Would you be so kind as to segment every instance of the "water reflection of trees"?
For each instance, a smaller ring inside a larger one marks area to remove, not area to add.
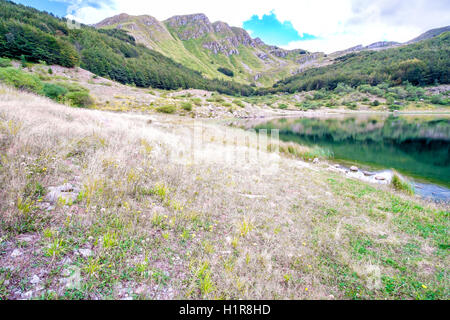
[[[311,118],[280,120],[274,120],[262,125],[258,125],[257,128],[276,128],[280,130],[280,136],[282,140],[295,142],[308,145],[319,145],[332,151],[337,159],[361,162],[386,168],[394,168],[414,176],[426,178],[449,185],[450,177],[450,119],[445,119],[409,117],[388,117],[370,116],[368,117],[352,117],[336,119],[331,118],[323,119]]]

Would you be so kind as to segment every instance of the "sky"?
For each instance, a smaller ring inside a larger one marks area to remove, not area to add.
[[[379,41],[390,41],[405,42],[430,29],[450,25],[450,0],[260,0],[256,1],[244,0],[222,0],[218,1],[206,0],[84,0],[12,0],[27,5],[88,24],[96,23],[108,17],[121,13],[136,15],[148,14],[162,21],[174,15],[205,13],[211,21],[224,21],[232,26],[243,27],[254,37],[259,37],[268,44],[277,45],[286,49],[304,49],[315,52],[319,51],[329,53],[362,44],[366,45]]]

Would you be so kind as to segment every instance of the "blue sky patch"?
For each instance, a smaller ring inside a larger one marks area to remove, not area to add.
[[[13,0],[13,2],[21,4],[35,8],[42,11],[50,12],[59,17],[64,17],[70,14],[74,14],[73,10],[67,10],[71,5],[70,1],[58,0]],[[100,9],[102,3],[109,4],[111,3],[111,0],[96,1],[94,0],[83,0],[78,3],[78,7],[87,6],[98,9]],[[77,9],[76,5],[73,9]]]
[[[243,23],[243,28],[251,32],[252,37],[258,37],[268,44],[283,46],[283,45],[287,45],[291,42],[296,41],[309,40],[316,39],[315,35],[305,34],[302,37],[299,32],[295,29],[290,21],[285,21],[283,22],[279,21],[274,12],[269,13],[271,14],[266,14],[260,19],[258,15],[254,15],[248,20]]]
[[[70,3],[66,2],[62,2],[54,0],[13,0],[13,2],[38,9],[38,10],[50,12],[59,17],[63,17],[67,15],[67,9],[70,5]]]

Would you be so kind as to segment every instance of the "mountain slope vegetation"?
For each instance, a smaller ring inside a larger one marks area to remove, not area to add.
[[[286,50],[265,44],[258,38],[254,39],[243,29],[232,27],[222,22],[211,23],[205,15],[199,14],[173,17],[163,22],[149,16],[131,16],[124,14],[106,19],[94,27],[83,25],[77,29],[69,28],[66,20],[57,18],[50,14],[5,0],[0,0],[0,54],[4,57],[32,62],[54,64],[69,67],[79,66],[97,75],[125,84],[171,90],[192,88],[213,91],[236,96],[248,96],[325,89],[333,90],[340,84],[353,87],[386,83],[389,87],[408,83],[413,85],[448,84],[449,80],[450,60],[450,32],[441,33],[445,28],[430,31],[427,37],[438,34],[438,36],[415,43],[379,51],[352,52],[348,54],[324,56],[317,53],[311,54],[303,50]],[[255,90],[256,85],[267,85]],[[271,87],[271,83],[283,78]]]
[[[450,32],[446,32],[437,37],[399,48],[394,48],[376,52],[372,51],[353,53],[335,59],[335,63],[331,65],[309,70],[302,73],[278,82],[272,89],[260,90],[260,94],[279,92],[294,92],[307,90],[334,89],[341,83],[354,87],[364,84],[376,85],[385,82],[391,85],[397,85],[408,82],[415,85],[447,84],[450,80]]]
[[[16,58],[20,57],[24,60],[32,62],[44,61],[49,64],[56,64],[67,67],[79,66],[101,76],[126,84],[133,84],[140,87],[152,87],[164,89],[193,88],[204,89],[238,95],[248,95],[253,91],[250,87],[227,81],[205,79],[199,72],[188,68],[157,52],[135,43],[134,39],[122,31],[99,31],[92,27],[82,25],[80,29],[70,29],[64,19],[59,19],[49,14],[7,1],[0,0],[0,51],[3,57]]]
[[[173,17],[161,22],[150,15],[132,16],[125,13],[105,19],[95,26],[103,30],[124,30],[134,37],[136,41],[171,58],[180,63],[198,71],[210,78],[234,79],[243,83],[253,83],[261,85],[271,85],[276,81],[298,72],[302,64],[318,57],[318,54],[312,54],[304,50],[285,50],[275,46],[267,45],[258,38],[252,39],[244,29],[232,27],[221,21],[211,23],[207,16],[203,14],[197,14],[178,16]],[[219,68],[226,68],[232,71],[233,75],[224,75],[220,72]]]

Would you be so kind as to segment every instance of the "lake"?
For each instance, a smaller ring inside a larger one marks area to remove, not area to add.
[[[281,140],[312,146],[319,146],[332,152],[334,161],[348,166],[355,165],[365,170],[377,170],[394,169],[411,180],[415,186],[416,193],[423,196],[439,200],[450,201],[450,115],[376,115],[371,114],[345,115],[340,114],[315,117],[287,118],[268,120],[259,119],[248,122],[244,127],[258,129],[279,129]]]

